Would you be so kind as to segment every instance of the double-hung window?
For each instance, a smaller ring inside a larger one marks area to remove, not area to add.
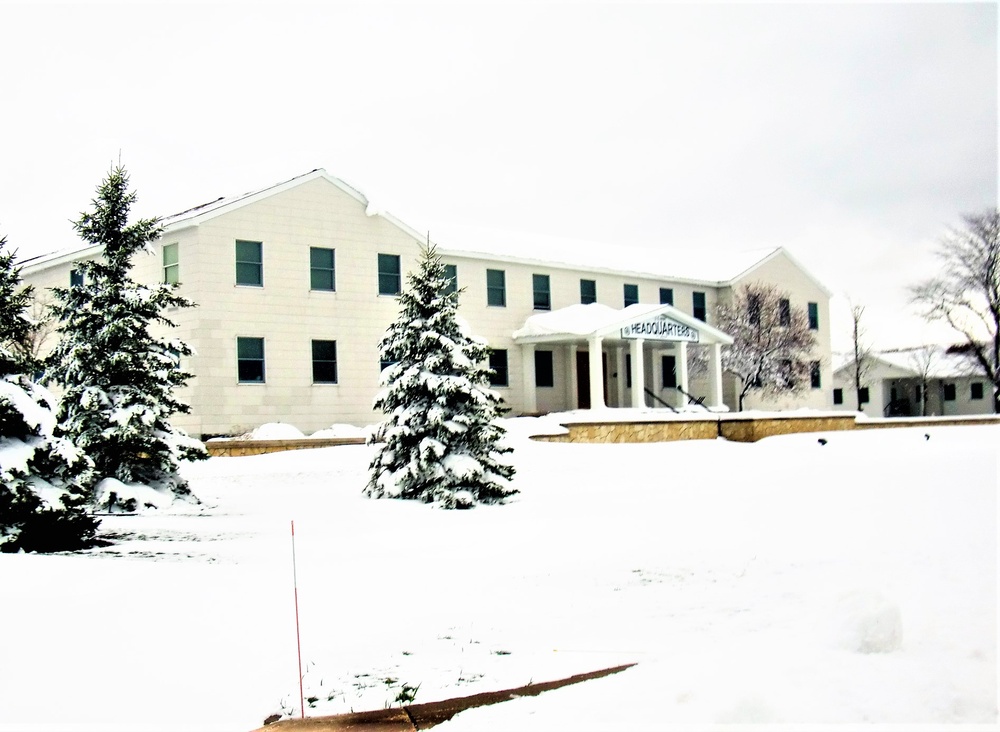
[[[335,255],[335,249],[329,248],[310,247],[310,289],[318,291],[336,291]]]
[[[497,307],[506,307],[506,298],[505,271],[502,270],[486,269],[487,291],[487,305]]]
[[[673,288],[661,287],[659,290],[659,298],[660,304],[665,304],[673,306],[674,298]]]
[[[551,310],[550,275],[532,274],[533,294],[533,305],[535,310]]]
[[[791,325],[791,312],[790,301],[787,299],[779,299],[779,324],[786,327]]]
[[[818,304],[814,302],[808,302],[808,312],[809,328],[812,330],[819,330],[819,315]]]
[[[446,278],[448,279],[448,284],[445,289],[445,294],[450,294],[458,291],[457,270],[457,266],[452,264],[444,264]]]
[[[706,307],[706,293],[697,291],[692,294],[693,313],[693,317],[702,321],[706,321],[707,314]]]
[[[236,240],[236,285],[263,287],[262,242],[256,241]]]
[[[489,358],[489,367],[491,371],[490,382],[492,386],[500,386],[505,387],[509,385],[508,362],[508,352],[504,349],[496,349],[490,351]]]
[[[84,274],[82,270],[73,268],[70,273],[70,287],[81,287],[84,283]]]
[[[162,249],[163,271],[163,282],[166,284],[177,284],[180,282],[179,275],[179,246],[176,242],[169,244],[165,244]]]
[[[313,340],[311,344],[312,348],[312,366],[313,384],[337,384],[337,343],[333,340]]]
[[[378,295],[397,296],[401,293],[401,269],[400,256],[388,254],[378,253]]]
[[[810,388],[817,389],[821,388],[821,366],[819,361],[812,361],[810,364]]]
[[[597,295],[596,280],[582,279],[580,281],[580,300],[581,304],[586,304],[595,303],[597,300]]]
[[[265,362],[264,339],[255,337],[238,337],[237,342],[238,382],[243,383],[263,383],[265,379]]]
[[[638,284],[624,284],[623,289],[623,297],[624,307],[627,307],[633,304],[639,303]]]

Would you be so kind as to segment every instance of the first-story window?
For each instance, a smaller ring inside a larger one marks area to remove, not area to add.
[[[945,383],[944,386],[944,401],[955,401],[956,397],[956,387],[954,383]]]
[[[673,288],[661,287],[659,290],[659,296],[660,304],[665,304],[673,306],[674,298]]]
[[[236,240],[235,247],[236,271],[236,284],[243,286],[263,286],[262,259],[262,242],[256,241]]]
[[[623,289],[623,297],[624,307],[627,307],[633,304],[639,303],[638,284],[624,284]]]
[[[982,382],[972,382],[970,389],[970,400],[982,400],[984,396],[984,390]]]
[[[816,389],[821,388],[821,367],[819,361],[812,361],[810,364],[810,382],[811,388]]]
[[[535,368],[535,383],[536,387],[554,387],[553,351],[543,350],[536,350],[534,354]]]
[[[312,367],[313,383],[322,384],[337,384],[337,345],[335,340],[312,340]]]
[[[504,349],[495,349],[490,351],[489,360],[489,367],[492,372],[490,379],[491,386],[508,386],[509,382],[508,367],[508,352]]]
[[[869,388],[867,387],[861,387],[859,391],[859,401],[862,405],[870,401]]]
[[[833,391],[833,405],[839,405],[843,404],[843,388],[834,388]]]
[[[401,292],[401,272],[400,255],[384,254],[378,253],[378,295],[398,296]]]
[[[625,359],[625,368],[626,388],[632,388],[632,365],[631,354],[626,354]]]
[[[676,356],[663,355],[661,362],[661,375],[663,388],[677,388]]]
[[[169,244],[165,244],[162,249],[163,271],[163,282],[167,284],[177,284],[180,282],[179,275],[179,246],[176,242]]]
[[[264,339],[252,337],[238,337],[237,342],[238,377],[239,383],[261,383],[265,381],[265,362]]]

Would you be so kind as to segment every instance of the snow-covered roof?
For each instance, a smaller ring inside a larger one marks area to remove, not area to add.
[[[946,347],[935,345],[879,351],[869,354],[869,358],[884,369],[901,378],[915,378],[921,375],[924,362],[928,367],[927,374],[929,378],[942,379],[976,375],[976,370],[967,357],[961,354],[948,353]],[[833,371],[838,372],[852,364],[854,359],[853,353],[833,353]]]
[[[622,309],[615,309],[599,303],[573,305],[553,311],[530,316],[522,327],[512,335],[517,342],[560,342],[580,340],[596,336],[602,337],[619,335],[621,329],[640,321],[662,317],[671,319],[698,332],[700,343],[717,343],[732,344],[732,338],[723,332],[668,305],[645,304],[637,303]]]

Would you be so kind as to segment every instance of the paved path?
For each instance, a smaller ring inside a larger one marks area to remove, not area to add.
[[[537,696],[543,692],[621,672],[636,664],[627,664],[549,682],[531,684],[507,690],[488,692],[436,702],[417,704],[404,707],[314,718],[283,720],[259,729],[254,732],[415,732],[428,729],[448,720],[466,709],[499,703],[523,696]]]

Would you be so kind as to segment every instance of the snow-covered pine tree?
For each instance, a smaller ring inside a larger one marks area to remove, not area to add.
[[[35,551],[43,552],[75,550],[92,544],[99,522],[86,512],[88,493],[86,489],[91,464],[84,454],[63,438],[55,437],[54,400],[47,390],[32,381],[31,376],[39,366],[25,347],[33,327],[25,313],[32,295],[31,288],[22,284],[11,253],[4,251],[6,240],[0,238],[0,552]]]
[[[382,372],[382,389],[373,406],[387,415],[369,440],[376,448],[366,492],[369,496],[414,499],[448,508],[468,508],[477,503],[497,503],[516,492],[509,484],[515,469],[497,459],[513,449],[500,444],[505,431],[498,419],[505,413],[498,395],[489,388],[489,370],[482,365],[490,353],[487,344],[469,335],[457,313],[459,292],[451,289],[446,268],[430,243],[422,249],[418,271],[408,275],[408,287],[400,296],[401,311],[380,344],[382,362],[392,363]]]
[[[74,228],[86,243],[103,247],[102,259],[76,263],[83,276],[83,285],[55,289],[54,312],[59,321],[60,340],[49,359],[46,376],[62,388],[58,414],[58,430],[86,452],[95,463],[95,502],[112,510],[135,510],[144,501],[134,489],[146,485],[168,500],[178,497],[195,500],[178,472],[179,461],[207,458],[203,445],[172,426],[168,418],[191,409],[174,397],[174,391],[191,377],[179,368],[179,358],[193,353],[183,341],[158,337],[152,329],[164,330],[175,326],[163,313],[168,308],[190,308],[194,304],[175,292],[177,285],[136,283],[130,276],[134,255],[149,250],[162,231],[156,219],[143,219],[129,225],[129,211],[137,196],[128,190],[128,173],[120,166],[113,169],[99,187],[92,212],[83,213]]]

